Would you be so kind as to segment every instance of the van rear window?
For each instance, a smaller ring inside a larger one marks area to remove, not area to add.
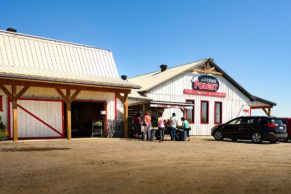
[[[283,125],[283,124],[282,120],[278,119],[269,119],[269,121],[268,119],[269,123],[278,124],[279,125]]]

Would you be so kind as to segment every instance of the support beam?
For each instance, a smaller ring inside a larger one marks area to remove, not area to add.
[[[15,85],[12,85],[12,106],[13,122],[13,141],[16,142],[18,141],[18,121],[17,104],[17,97],[16,99],[17,93],[17,89]]]
[[[128,138],[128,95],[126,92],[124,95],[124,134],[125,138]]]
[[[56,89],[56,90],[58,93],[62,98],[65,102],[66,103],[68,103],[67,98],[64,93],[63,93],[61,89],[57,88]]]
[[[66,118],[67,130],[67,139],[70,140],[71,140],[72,135],[71,132],[72,134],[71,125],[71,103],[67,103],[66,106],[66,112],[67,120]]]
[[[66,118],[67,134],[67,138],[69,141],[72,137],[71,120],[71,103],[75,100],[77,96],[81,91],[82,90],[75,90],[75,91],[72,96],[71,94],[71,90],[70,89],[66,89],[66,94],[64,94],[62,90],[58,88],[55,88],[58,93],[62,98],[65,101],[66,105]]]
[[[28,90],[30,86],[24,86],[18,94],[17,91],[17,87],[16,85],[12,85],[12,89],[11,93],[3,84],[0,84],[0,88],[10,99],[12,103],[12,110],[13,128],[13,140],[14,142],[18,141],[18,121],[17,104],[17,100]],[[12,121],[7,121],[10,122]]]
[[[205,74],[219,75],[222,76],[223,74],[219,72],[206,70],[194,69],[193,72],[195,72]]]
[[[29,86],[24,86],[20,92],[16,95],[16,99],[22,98],[21,97],[29,88]]]
[[[67,123],[66,121],[67,125],[67,139],[70,140],[71,140],[71,131],[72,133],[71,126],[71,100],[70,102],[71,95],[71,91],[70,89],[66,89],[66,99],[67,99],[66,103],[67,101],[66,105],[67,121],[66,119]]]
[[[119,93],[116,93],[116,97],[121,101],[124,107],[124,137],[127,138],[128,136],[128,93],[124,93],[124,94],[123,98]]]
[[[82,91],[80,90],[76,90],[72,96],[70,98],[70,102],[72,103],[80,92]]]
[[[267,116],[271,116],[271,108],[262,108],[263,112],[264,111]]]
[[[121,93],[115,93],[117,98],[121,101],[124,106],[124,98],[119,94]]]
[[[11,99],[13,98],[12,93],[9,92],[9,91],[4,85],[0,84],[0,90],[1,88],[3,92]]]

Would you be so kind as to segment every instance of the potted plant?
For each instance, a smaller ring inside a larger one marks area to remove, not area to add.
[[[2,121],[2,119],[0,115],[0,141],[2,141],[7,140],[8,136],[8,132],[6,127]]]

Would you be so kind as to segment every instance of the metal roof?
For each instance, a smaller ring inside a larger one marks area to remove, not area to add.
[[[62,82],[89,84],[106,86],[106,85],[110,86],[134,88],[140,88],[136,85],[123,80],[119,77],[112,53],[111,51],[78,44],[49,39],[28,35],[5,31],[0,30],[0,76],[7,77],[12,77],[46,81],[54,80]]]
[[[204,64],[207,60],[208,59],[205,59],[182,65],[170,68],[162,72],[160,70],[158,71],[130,78],[129,79],[130,82],[134,83],[138,83],[141,87],[142,88],[138,91],[140,92],[144,92],[149,90],[173,78],[183,73],[193,69],[193,68]]]
[[[158,71],[130,78],[129,81],[136,84],[140,85],[142,87],[138,90],[134,90],[135,94],[135,95],[141,93],[146,92],[154,88],[159,85],[168,81],[181,74],[192,70],[201,66],[208,62],[210,62],[211,65],[215,67],[217,71],[222,73],[225,78],[236,87],[252,101],[262,102],[268,104],[272,106],[276,106],[276,103],[257,97],[251,94],[232,78],[225,72],[215,63],[214,64],[213,59],[209,58],[210,59],[204,59],[194,62],[174,67],[168,69],[162,72],[160,70]]]

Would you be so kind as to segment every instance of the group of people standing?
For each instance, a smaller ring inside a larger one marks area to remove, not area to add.
[[[146,140],[153,141],[155,137],[155,129],[152,128],[152,118],[149,112],[145,112],[143,119],[141,117],[140,113],[137,113],[133,118],[134,132],[134,136],[138,138],[138,136],[142,126],[143,128],[143,140]],[[164,141],[164,137],[166,126],[170,127],[170,132],[171,140],[174,141],[176,140],[176,133],[178,124],[178,120],[175,113],[172,113],[172,115],[169,120],[164,118],[162,113],[160,112],[158,116],[157,123],[158,121],[158,126],[160,141],[162,142]],[[190,141],[189,131],[191,129],[188,121],[183,117],[181,118],[182,124],[181,129],[185,131],[187,135],[188,141]]]

